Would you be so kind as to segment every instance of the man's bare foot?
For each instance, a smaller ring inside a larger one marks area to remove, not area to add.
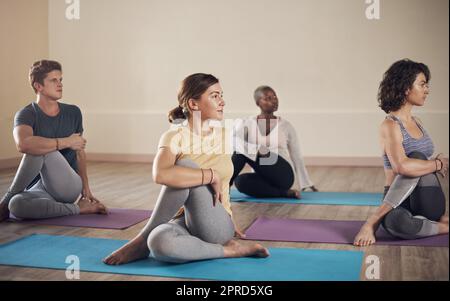
[[[83,198],[78,201],[78,205],[80,209],[80,214],[101,214],[105,215],[109,213],[106,207],[101,203],[92,203],[88,200]]]
[[[449,224],[449,217],[444,215],[445,216],[442,216],[439,222],[442,223]]]
[[[247,257],[257,257],[264,258],[269,256],[269,252],[268,249],[259,244],[253,244],[249,245],[244,243],[233,240],[224,245],[224,258]]]
[[[150,253],[147,244],[146,240],[142,236],[138,236],[123,246],[119,249],[115,251],[103,260],[104,263],[108,265],[119,265],[124,264],[142,259],[148,258]]]
[[[9,217],[9,211],[8,204],[5,202],[1,203],[0,204],[0,222],[2,222],[8,219]]]
[[[287,191],[287,198],[293,198],[300,199],[301,197],[301,196],[299,191],[294,189],[291,189]]]
[[[373,227],[372,225],[365,223],[362,227],[359,232],[356,236],[354,240],[354,245],[362,247],[371,245],[375,243],[376,242],[374,225]]]

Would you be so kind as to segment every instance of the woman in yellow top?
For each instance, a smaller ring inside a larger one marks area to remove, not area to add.
[[[253,256],[265,257],[269,255],[268,250],[259,244],[246,244],[233,240],[233,235],[243,236],[235,226],[232,217],[228,183],[234,171],[230,153],[224,151],[227,139],[223,129],[210,127],[210,120],[223,120],[223,109],[225,105],[221,86],[217,78],[208,74],[192,74],[184,80],[178,96],[179,105],[169,113],[169,122],[174,123],[188,119],[185,123],[169,130],[161,136],[153,166],[153,180],[157,183],[163,185],[152,215],[144,229],[131,241],[104,259],[104,263],[111,265],[123,264],[150,256],[160,261],[180,263],[192,261],[219,258]]]

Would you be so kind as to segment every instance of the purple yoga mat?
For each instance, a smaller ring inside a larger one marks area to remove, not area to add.
[[[352,244],[355,237],[364,223],[363,221],[345,221],[313,220],[286,219],[260,217],[246,230],[246,239],[255,240],[302,242],[323,243]],[[376,244],[381,245],[414,246],[444,247],[448,247],[449,238],[448,234],[412,240],[401,240],[393,237],[380,227],[376,234],[377,240]]]
[[[150,217],[152,211],[148,210],[124,209],[109,209],[109,215],[103,215],[94,214],[84,215],[77,215],[53,218],[37,220],[27,220],[22,221],[12,218],[13,221],[28,224],[60,226],[81,227],[111,229],[125,229],[134,225]]]

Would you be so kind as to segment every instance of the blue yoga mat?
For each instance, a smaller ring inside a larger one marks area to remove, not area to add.
[[[232,202],[244,202],[267,203],[278,203],[301,204],[330,205],[341,205],[364,206],[381,206],[383,195],[380,193],[360,193],[338,192],[301,192],[301,199],[281,198],[254,198],[240,192],[236,189],[230,189],[230,197]]]
[[[363,252],[357,251],[345,251],[277,248],[270,249],[271,256],[267,258],[245,258],[217,259],[181,264],[171,264],[159,262],[151,258],[120,266],[109,266],[101,262],[103,258],[126,243],[128,241],[106,239],[44,235],[35,234],[0,246],[0,264],[25,267],[56,269],[64,270],[71,265],[66,263],[67,256],[72,255],[78,256],[81,271],[117,274],[140,275],[180,278],[219,280],[228,281],[301,281],[359,281],[363,257]]]

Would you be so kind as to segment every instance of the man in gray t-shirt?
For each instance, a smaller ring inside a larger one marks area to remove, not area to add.
[[[59,114],[52,116],[47,115],[39,106],[36,102],[33,102],[16,113],[14,120],[14,128],[19,126],[26,125],[33,129],[33,135],[36,136],[48,138],[62,138],[70,136],[77,133],[81,134],[83,133],[82,116],[80,109],[76,106],[62,103],[58,103],[59,107]],[[60,149],[59,151],[64,157],[75,172],[78,172],[77,157],[76,151],[70,148]],[[33,185],[41,178],[39,174],[28,187],[29,188]]]
[[[30,72],[30,82],[37,96],[37,100],[16,113],[14,121],[14,137],[17,148],[24,155],[9,190],[0,201],[0,222],[8,218],[11,212],[14,217],[22,219],[38,219],[70,215],[96,213],[107,214],[107,209],[91,193],[87,176],[85,147],[86,141],[82,136],[83,130],[81,110],[76,106],[58,102],[62,96],[62,68],[58,62],[43,60],[32,65]]]

